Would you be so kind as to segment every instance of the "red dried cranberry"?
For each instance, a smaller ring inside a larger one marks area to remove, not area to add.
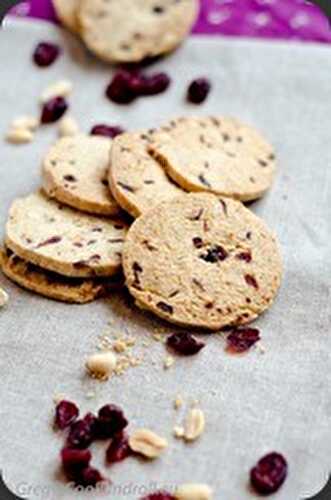
[[[120,433],[115,435],[110,444],[107,450],[106,454],[107,462],[109,463],[113,463],[122,461],[126,458],[132,454],[129,444],[128,440],[128,436],[124,433]]]
[[[100,125],[96,125],[91,129],[90,134],[93,135],[98,135],[107,137],[112,138],[114,138],[119,135],[123,133],[124,133],[124,129],[118,126],[109,126],[105,124],[98,124]]]
[[[72,424],[68,437],[67,442],[67,446],[73,448],[84,449],[89,447],[95,437],[93,430],[91,426],[90,422],[86,421],[82,419],[83,420],[79,420]]]
[[[274,493],[279,489],[286,479],[288,471],[288,467],[286,459],[281,454],[273,452],[260,459],[255,467],[250,471],[250,479],[252,487],[260,494],[267,495]]]
[[[108,86],[106,90],[106,96],[112,101],[119,104],[128,104],[132,102],[136,98],[137,94],[131,89],[130,83],[132,78],[132,74],[128,71],[124,70],[119,70],[114,76],[112,80]]]
[[[79,414],[79,410],[77,406],[73,403],[69,401],[63,400],[56,405],[55,416],[55,422],[57,427],[62,430],[69,426],[77,419]]]
[[[176,333],[171,335],[167,339],[167,346],[169,347],[179,354],[188,356],[197,354],[201,349],[205,347],[205,343],[196,339],[196,338],[189,333]]]
[[[91,435],[93,439],[93,440],[97,438],[98,428],[98,420],[96,416],[92,413],[90,412],[86,414],[82,420],[84,421],[84,423],[88,425],[90,430]]]
[[[172,495],[169,493],[163,491],[159,491],[146,496],[140,499],[143,500],[176,500],[176,498]]]
[[[45,103],[42,109],[41,118],[41,123],[45,124],[52,123],[57,121],[64,115],[68,108],[68,105],[66,101],[63,97],[56,97],[51,99]]]
[[[77,477],[78,474],[84,469],[89,466],[92,456],[90,450],[81,450],[68,448],[64,448],[61,452],[61,456],[62,464],[64,470],[66,474],[69,478]]]
[[[140,90],[139,95],[143,95],[147,96],[152,95],[156,95],[162,93],[167,90],[171,82],[170,77],[165,73],[159,73],[149,76],[140,76]]]
[[[128,422],[124,415],[123,411],[117,406],[112,404],[108,404],[103,407],[99,410],[97,427],[98,431],[98,439],[106,439],[114,437],[114,435],[122,431],[128,424]]]
[[[61,51],[58,45],[52,43],[46,42],[40,42],[36,47],[33,54],[33,59],[36,64],[40,67],[47,67],[54,63],[60,54]]]
[[[200,78],[195,80],[189,85],[187,96],[188,101],[189,101],[196,104],[200,104],[206,100],[211,89],[211,85],[208,79],[204,78]]]
[[[106,480],[104,478],[98,470],[92,467],[87,467],[81,471],[79,475],[76,479],[76,483],[81,486],[86,487],[96,487],[97,484]]]
[[[202,254],[198,257],[205,261],[209,263],[216,263],[220,261],[224,261],[228,256],[228,252],[221,246],[220,245],[216,245],[207,250],[206,254]]]
[[[258,329],[252,328],[239,328],[232,331],[227,338],[228,350],[238,353],[242,353],[250,349],[254,344],[260,340],[260,333]]]
[[[159,94],[165,91],[170,85],[171,81],[168,75],[164,73],[157,73],[149,76],[141,74],[139,71],[119,70],[115,75],[106,90],[107,97],[114,102],[121,104],[127,104],[133,101],[137,96],[147,96]]]

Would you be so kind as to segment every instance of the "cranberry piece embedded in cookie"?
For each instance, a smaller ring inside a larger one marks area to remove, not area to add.
[[[190,85],[188,89],[187,98],[188,101],[195,104],[200,104],[206,100],[211,89],[211,85],[209,80],[205,78],[200,78],[193,81]]]
[[[248,350],[256,343],[260,340],[260,333],[258,329],[252,328],[239,328],[232,331],[227,338],[228,350],[234,352],[238,353],[242,353]]]
[[[286,459],[280,453],[273,452],[260,459],[256,466],[250,471],[250,479],[252,487],[260,494],[267,495],[274,493],[279,489],[286,479],[288,471],[288,467]]]
[[[41,118],[41,123],[46,124],[53,123],[57,121],[64,115],[68,108],[67,101],[62,97],[56,97],[51,99],[45,103],[42,109]]]
[[[122,431],[128,424],[128,422],[124,415],[122,409],[117,406],[112,404],[108,404],[101,408],[98,413],[97,431],[99,439],[105,439],[112,438],[116,434]]]
[[[79,410],[77,406],[73,403],[69,401],[63,400],[56,405],[55,416],[55,423],[58,428],[62,430],[69,426],[77,419],[79,414]]]
[[[196,339],[194,336],[189,333],[177,333],[170,335],[167,339],[167,346],[179,354],[188,356],[197,354],[199,351],[205,347],[205,343]]]
[[[60,54],[61,50],[57,44],[46,42],[40,42],[36,47],[33,54],[33,62],[40,67],[47,67],[54,63]]]
[[[201,259],[209,263],[216,263],[220,261],[224,261],[228,256],[228,252],[221,246],[220,245],[216,245],[212,247],[211,247],[206,253],[199,256]]]
[[[122,127],[118,126],[109,126],[105,124],[98,124],[93,127],[90,132],[91,135],[96,135],[103,136],[111,138],[114,138],[119,135],[125,132],[125,131]]]
[[[124,433],[120,433],[115,435],[110,444],[106,452],[106,457],[109,464],[122,461],[126,458],[130,456],[132,452],[130,448],[128,440],[128,436]]]

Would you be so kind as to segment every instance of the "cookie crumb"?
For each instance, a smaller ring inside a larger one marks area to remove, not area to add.
[[[1,288],[0,289],[0,307],[1,307],[5,306],[8,302],[9,301],[9,297],[7,293]]]
[[[159,436],[151,430],[147,429],[138,429],[132,433],[129,439],[129,444],[131,449],[147,458],[153,459],[159,457],[168,445],[167,440]]]
[[[264,354],[266,353],[266,349],[264,345],[260,342],[259,341],[256,345],[256,349],[261,353],[259,354]]]
[[[85,396],[86,398],[86,399],[90,400],[95,398],[96,394],[95,392],[90,391],[88,392],[87,392]]]
[[[174,365],[175,361],[175,358],[172,356],[168,355],[164,360],[164,369],[166,369],[166,370],[170,368]]]
[[[64,98],[71,94],[71,93],[73,89],[73,85],[71,81],[67,80],[61,80],[49,86],[45,89],[41,95],[40,99],[41,103],[45,104],[49,101],[54,98],[60,97]]]
[[[53,401],[55,405],[56,405],[61,402],[61,401],[66,400],[66,396],[62,393],[56,393],[53,397]]]
[[[114,371],[116,367],[117,361],[115,354],[111,352],[103,352],[105,353],[100,353],[92,355],[87,359],[86,366],[88,373],[94,378],[101,380],[107,380],[111,376]]]
[[[173,433],[176,438],[180,439],[184,437],[185,431],[184,427],[176,425],[173,429]]]
[[[70,137],[78,134],[79,132],[79,128],[78,124],[74,118],[70,116],[66,116],[60,120],[58,128],[58,132],[60,137]]]
[[[211,500],[213,496],[211,488],[205,484],[185,484],[178,487],[175,493],[175,498],[178,500]]]
[[[177,410],[179,410],[182,406],[184,402],[182,397],[179,393],[174,401],[174,408]]]

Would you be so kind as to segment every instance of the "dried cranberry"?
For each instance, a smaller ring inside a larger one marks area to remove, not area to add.
[[[121,104],[127,104],[133,101],[137,96],[146,96],[159,94],[165,91],[169,86],[171,82],[170,77],[165,73],[158,73],[148,76],[143,74],[138,71],[131,71],[122,69],[116,73],[106,90],[107,97],[114,102]]]
[[[52,43],[46,42],[40,42],[36,47],[33,54],[33,59],[36,64],[40,67],[47,67],[54,63],[60,54],[61,51],[58,45]]]
[[[76,479],[76,483],[81,486],[86,487],[94,487],[99,483],[104,481],[105,479],[104,478],[98,470],[92,467],[86,467],[86,468],[82,470],[78,477]]]
[[[69,426],[77,419],[79,414],[79,410],[77,406],[73,403],[69,401],[63,400],[56,405],[55,416],[55,422],[57,427],[62,430]]]
[[[196,338],[189,333],[176,333],[171,335],[167,339],[167,346],[175,351],[180,354],[188,356],[197,354],[201,349],[205,347],[205,343],[196,339]]]
[[[159,73],[149,76],[140,76],[140,90],[139,95],[143,95],[147,96],[152,95],[156,95],[162,93],[167,90],[171,82],[170,77],[165,73]]]
[[[140,499],[143,500],[176,500],[176,498],[172,495],[169,493],[163,491],[159,491],[146,496]]]
[[[128,71],[124,70],[119,70],[114,76],[112,80],[108,86],[106,90],[106,96],[112,101],[119,104],[129,104],[135,99],[137,95],[131,87],[130,84],[132,78],[132,74]]]
[[[187,96],[188,101],[193,102],[191,103],[199,104],[205,101],[211,89],[211,85],[208,79],[204,78],[200,78],[195,80],[189,85]]]
[[[124,133],[124,129],[119,126],[109,126],[105,124],[98,124],[100,125],[96,125],[91,129],[90,134],[93,135],[98,135],[107,137],[112,138],[114,138],[119,135],[123,133]]]
[[[261,494],[266,495],[274,493],[281,487],[287,477],[288,467],[286,459],[280,454],[275,452],[273,452],[260,459],[256,466],[250,471],[250,478],[251,484],[256,491]]]
[[[207,250],[206,254],[201,254],[199,257],[203,260],[209,263],[216,263],[220,261],[224,261],[228,256],[228,252],[221,246],[220,245],[216,245]]]
[[[128,422],[124,415],[123,411],[117,406],[112,404],[108,404],[103,407],[99,410],[98,417],[98,421],[97,426],[99,439],[105,439],[112,438],[116,434],[122,431],[128,424]]]
[[[260,333],[258,329],[252,328],[239,328],[232,331],[227,338],[228,349],[233,352],[242,353],[250,349],[254,344],[260,340]]]
[[[79,420],[72,424],[68,437],[67,442],[67,446],[73,448],[85,449],[85,448],[89,447],[95,437],[91,425],[88,421],[83,420]]]
[[[94,440],[95,439],[97,438],[98,428],[98,420],[96,416],[92,413],[90,412],[86,414],[83,419],[82,419],[85,424],[89,426],[90,432]]]
[[[57,122],[64,114],[68,110],[68,105],[66,101],[63,97],[56,97],[51,99],[45,103],[42,109],[41,118],[41,123],[45,124]]]
[[[61,456],[62,464],[64,470],[66,474],[69,478],[77,477],[78,474],[84,469],[89,466],[92,456],[90,450],[81,450],[68,448],[64,448],[61,452]]]
[[[109,463],[113,463],[122,461],[126,458],[131,455],[131,451],[128,440],[128,436],[124,433],[120,433],[115,435],[110,444],[107,450],[106,454],[107,462]]]

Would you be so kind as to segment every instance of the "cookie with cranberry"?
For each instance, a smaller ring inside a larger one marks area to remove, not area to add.
[[[64,302],[80,304],[90,302],[101,296],[107,295],[112,289],[121,287],[121,276],[102,278],[73,278],[62,276],[56,273],[45,270],[20,258],[8,249],[0,250],[0,265],[4,274],[12,281],[22,287],[43,296],[56,300]]]
[[[5,245],[21,258],[43,268],[66,276],[77,277],[108,276],[116,274],[121,269],[121,255],[123,243],[127,229],[125,222],[120,219],[112,219],[97,217],[76,211],[57,202],[49,199],[41,193],[35,193],[24,198],[18,199],[11,206],[6,227]]]
[[[221,198],[209,193],[193,193],[181,195],[171,200],[161,203],[136,220],[129,230],[123,249],[123,266],[127,285],[138,305],[169,321],[179,325],[217,330],[227,325],[242,325],[250,322],[271,306],[281,282],[282,268],[281,256],[276,239],[264,222],[249,210],[240,202],[227,198]]]
[[[78,12],[78,16],[81,29],[81,36],[90,50],[104,60],[112,62],[137,62],[149,57],[157,56],[174,50],[186,37],[190,31],[198,15],[199,4],[198,0],[126,0],[105,2],[104,0],[81,0]]]
[[[75,208],[92,214],[109,215],[119,214],[120,208],[110,192],[107,179],[110,159],[111,139],[99,136],[89,136],[80,134],[70,137],[65,137],[57,141],[50,149],[44,158],[42,167],[43,187],[48,196]]]
[[[79,25],[77,17],[77,12],[80,0],[52,0],[57,16],[64,26],[74,33],[79,33]]]
[[[147,149],[153,133],[145,132],[126,133],[117,137],[113,142],[111,150],[111,159],[109,173],[109,185],[113,195],[120,206],[134,217],[137,217],[151,208],[156,204],[160,202],[174,197],[181,194],[182,190],[168,177],[164,170],[156,160],[148,153]]]
[[[150,152],[162,165],[173,180],[184,189],[188,191],[207,191],[243,201],[250,201],[262,197],[271,186],[273,182],[275,171],[275,154],[271,145],[253,128],[233,118],[221,117],[194,118],[179,118],[172,121],[153,136],[153,141],[150,146]]]

